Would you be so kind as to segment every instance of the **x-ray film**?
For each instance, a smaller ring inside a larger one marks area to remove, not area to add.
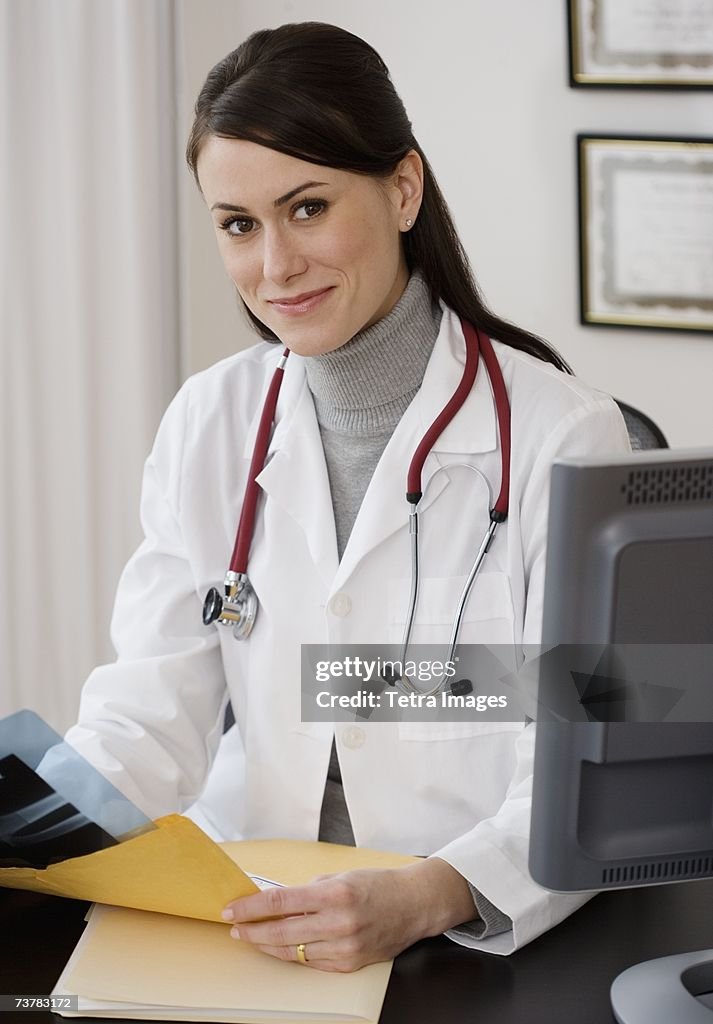
[[[152,822],[118,791],[91,765],[33,712],[24,710],[0,721],[0,867],[18,866],[42,868],[59,861],[95,852],[155,827]]]

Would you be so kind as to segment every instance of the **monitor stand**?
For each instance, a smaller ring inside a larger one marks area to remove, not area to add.
[[[611,989],[611,999],[614,1015],[618,1024],[707,1024],[713,1024],[713,949],[655,959],[638,964],[626,970],[615,979]]]

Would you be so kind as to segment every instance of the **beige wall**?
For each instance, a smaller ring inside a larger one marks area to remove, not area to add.
[[[425,0],[264,0],[260,3],[223,0],[177,0],[181,26],[179,70],[183,85],[183,139],[187,133],[192,103],[209,68],[252,31],[289,21],[328,20],[363,35],[384,57],[411,116],[416,135],[434,165],[487,300],[498,313],[545,336],[556,345],[584,379],[647,411],[663,427],[673,446],[713,445],[713,405],[709,396],[713,370],[713,337],[685,334],[584,327],[578,325],[575,157],[574,136],[578,131],[702,135],[713,130],[710,93],[573,90],[567,86],[565,9],[562,0],[510,0],[506,4],[485,0],[444,0],[436,6]],[[192,372],[252,341],[218,259],[209,221],[196,190],[185,174],[182,219],[183,297],[185,318],[184,371]]]

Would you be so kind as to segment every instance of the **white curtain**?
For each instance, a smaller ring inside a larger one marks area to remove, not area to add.
[[[0,715],[29,706],[60,731],[74,720],[81,683],[95,664],[112,658],[108,629],[113,594],[122,565],[139,540],[138,501],[141,470],[161,413],[177,386],[179,377],[177,181],[180,141],[177,137],[174,27],[172,0],[0,0]]]

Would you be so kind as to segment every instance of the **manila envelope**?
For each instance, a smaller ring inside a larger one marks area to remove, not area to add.
[[[189,819],[179,815],[169,815],[156,820],[155,829],[97,852],[50,865],[43,869],[11,867],[0,869],[0,886],[32,890],[49,894],[210,921],[221,921],[221,910],[233,899],[260,891],[257,887],[228,855]]]
[[[221,912],[230,901],[260,891],[244,871],[264,876],[283,884],[304,884],[317,875],[361,868],[392,868],[414,863],[418,859],[410,856],[318,842],[287,840],[252,840],[218,845],[189,819],[179,815],[169,815],[156,820],[156,829],[95,853],[53,864],[44,869],[0,867],[0,886],[30,890],[55,895],[209,921],[222,921]]]

